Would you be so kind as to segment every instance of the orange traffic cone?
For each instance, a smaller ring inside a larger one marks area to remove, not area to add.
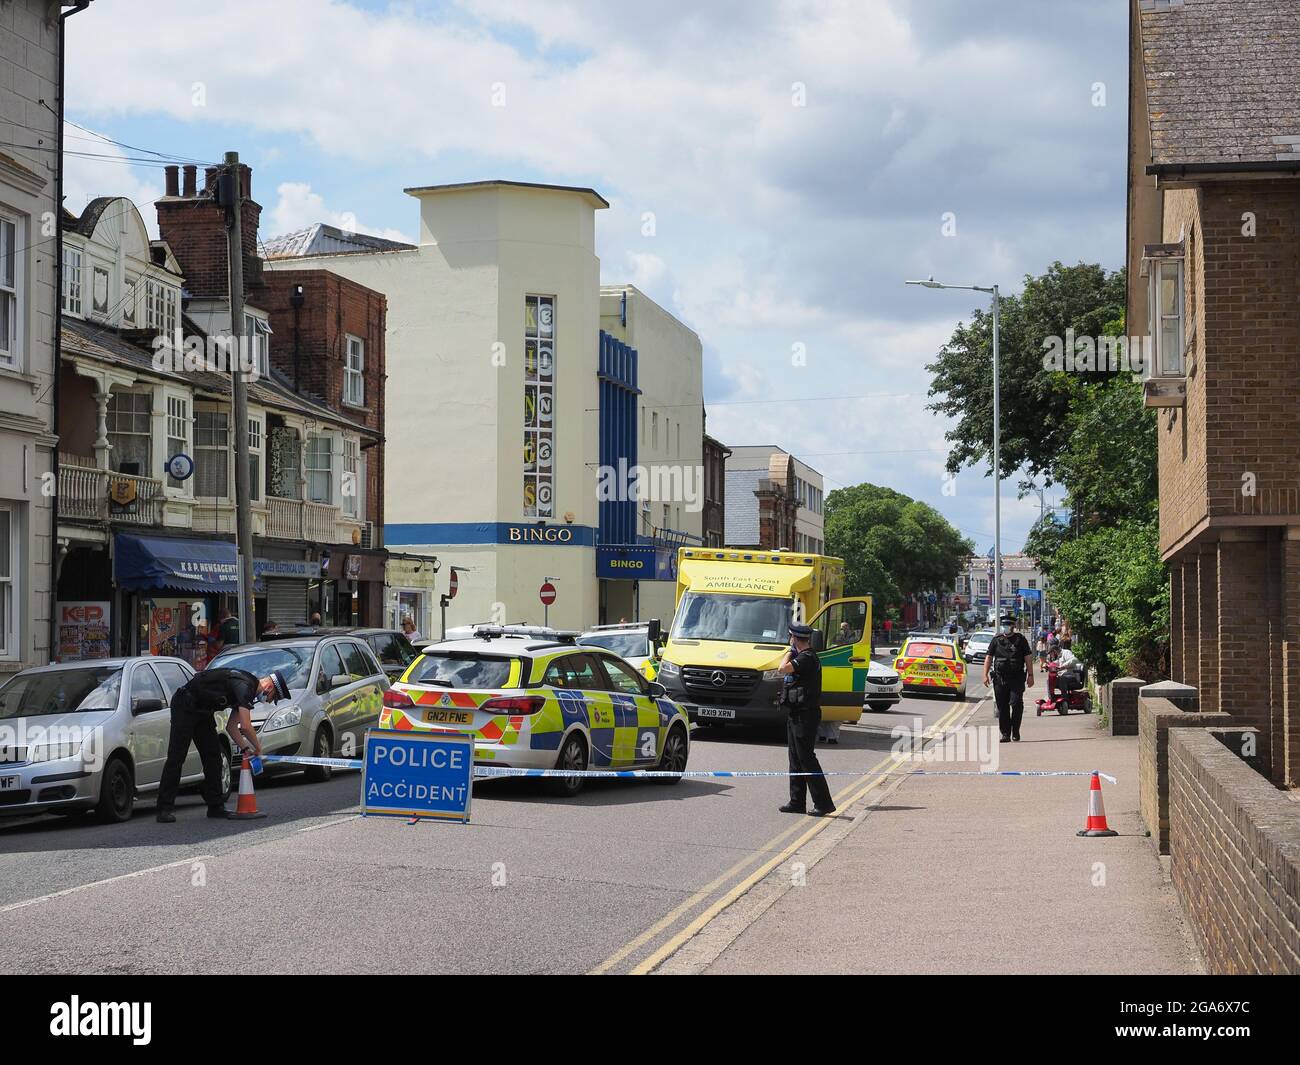
[[[231,816],[232,819],[251,819],[266,818],[266,814],[258,812],[254,791],[252,770],[246,757],[241,771],[236,810]]]
[[[1118,836],[1117,832],[1108,828],[1103,802],[1099,775],[1098,771],[1092,771],[1089,794],[1089,809],[1085,829],[1078,831],[1077,836],[1099,837]]]

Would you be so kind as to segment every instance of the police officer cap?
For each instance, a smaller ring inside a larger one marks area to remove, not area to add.
[[[270,674],[275,690],[275,702],[290,698],[290,689],[285,675],[281,671],[277,670]]]
[[[806,624],[802,624],[792,623],[789,627],[789,634],[795,637],[804,640],[810,640],[813,632],[812,627]]]
[[[1001,623],[1007,625],[1016,625],[1016,620],[1013,614],[1002,615]]]

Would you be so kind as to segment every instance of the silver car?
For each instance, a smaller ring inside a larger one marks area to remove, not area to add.
[[[227,648],[217,655],[207,668],[226,667],[243,669],[261,677],[280,670],[289,684],[290,698],[273,703],[257,701],[252,708],[252,719],[260,737],[264,754],[360,758],[366,730],[377,725],[383,705],[383,695],[391,683],[363,638],[348,636],[306,636]],[[309,780],[326,781],[332,776],[331,768],[315,766],[267,765],[267,773],[304,772]]]
[[[166,657],[135,657],[60,664],[20,671],[0,687],[0,814],[11,815],[49,812],[69,815],[94,810],[104,822],[122,822],[130,819],[136,799],[156,792],[166,758],[170,728],[170,703],[174,691],[193,676],[193,668],[182,659]],[[203,773],[198,751],[192,746],[183,767],[182,786],[202,782]],[[233,754],[229,738],[221,732],[223,797],[231,791]],[[218,728],[223,730],[227,714],[218,717]]]

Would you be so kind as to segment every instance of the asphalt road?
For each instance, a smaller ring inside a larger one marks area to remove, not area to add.
[[[689,779],[673,785],[634,781],[595,781],[571,801],[550,797],[536,781],[487,781],[475,785],[471,825],[455,826],[357,816],[360,773],[348,771],[321,785],[291,776],[259,784],[257,799],[265,821],[209,822],[197,795],[181,798],[174,826],[155,823],[152,803],[142,803],[131,822],[115,826],[51,817],[0,821],[0,909],[5,929],[4,972],[94,972],[619,972],[652,965],[672,951],[685,933],[744,889],[747,879],[831,822],[779,813],[788,785],[783,779]],[[914,716],[928,731],[980,697],[975,688],[965,705],[943,696],[908,696],[889,714],[864,714],[860,724],[842,728],[839,746],[818,747],[825,770],[850,773],[831,779],[838,800],[881,786],[899,727],[910,733]],[[691,769],[786,769],[784,736],[729,728],[694,731]]]

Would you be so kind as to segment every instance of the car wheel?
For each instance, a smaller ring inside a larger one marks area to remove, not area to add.
[[[332,748],[330,735],[327,729],[319,726],[313,738],[312,749],[312,756],[319,758],[328,758],[332,756]],[[312,782],[327,782],[332,778],[333,770],[330,766],[306,766],[304,773],[306,779]]]
[[[588,756],[586,743],[581,733],[574,731],[563,743],[557,759],[555,768],[561,770],[582,771],[588,768]],[[547,777],[548,789],[551,794],[563,797],[571,797],[577,795],[582,789],[585,779],[581,777]]]
[[[234,789],[235,784],[231,751],[227,745],[223,744],[221,751],[220,787],[223,803],[228,800]]]
[[[108,762],[101,776],[100,798],[96,808],[96,814],[99,820],[106,823],[121,823],[130,820],[133,811],[135,795],[133,774],[128,764],[122,758],[113,758]]]
[[[889,712],[890,704],[885,702],[871,702],[866,705],[872,712],[879,713],[884,713]]]
[[[661,771],[676,773],[681,773],[686,770],[689,747],[685,732],[680,726],[673,726],[666,737],[660,761],[656,768]],[[657,783],[670,785],[679,783],[682,778],[679,776],[651,778]]]

